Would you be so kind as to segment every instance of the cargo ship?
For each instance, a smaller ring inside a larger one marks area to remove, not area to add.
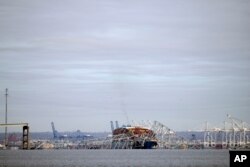
[[[149,149],[156,148],[158,144],[157,145],[157,140],[155,136],[156,136],[154,132],[150,129],[145,127],[135,126],[123,126],[125,127],[118,128],[113,130],[112,135],[112,149]]]

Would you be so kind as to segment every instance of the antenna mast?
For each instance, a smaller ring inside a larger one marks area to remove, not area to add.
[[[5,124],[7,124],[7,104],[8,100],[7,102],[8,93],[8,89],[6,87],[6,94],[5,92],[6,99],[5,112]],[[8,140],[7,142],[8,139],[7,134],[7,125],[5,128],[5,146],[7,147]]]

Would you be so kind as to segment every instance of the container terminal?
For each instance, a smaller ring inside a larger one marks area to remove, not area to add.
[[[40,136],[34,133],[30,135],[27,134],[27,124],[8,124],[14,126],[14,125],[25,126],[23,134],[19,133],[10,133],[7,139],[8,144],[6,148],[4,134],[0,134],[0,149],[250,149],[250,125],[244,121],[228,115],[227,116],[221,127],[213,127],[206,121],[201,129],[182,132],[176,132],[165,125],[157,121],[143,121],[139,123],[133,122],[129,125],[118,126],[118,121],[115,121],[115,127],[113,121],[110,121],[111,132],[86,134],[79,131],[68,133],[60,133],[56,130],[53,122],[51,123],[52,127],[52,133],[46,133]],[[5,127],[5,124],[0,124],[1,127]]]
[[[51,121],[52,133],[44,137],[40,132],[40,137],[36,134],[30,134],[29,129],[29,123],[8,123],[8,116],[7,106],[8,98],[8,90],[6,87],[5,98],[6,96],[5,113],[5,123],[0,124],[0,128],[5,128],[5,133],[0,134],[0,149],[250,149],[250,124],[243,121],[228,114],[226,118],[220,126],[212,126],[207,122],[200,128],[184,132],[176,132],[165,125],[157,121],[141,121],[140,123],[132,121],[130,124],[120,126],[117,120],[114,127],[114,121],[110,121],[111,132],[101,134],[97,133],[90,134],[82,133],[79,129],[75,132],[65,133],[61,133],[56,130],[54,122]],[[21,127],[23,133],[8,133],[7,127],[11,126],[17,126]]]

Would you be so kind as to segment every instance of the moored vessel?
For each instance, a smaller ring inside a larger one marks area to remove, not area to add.
[[[112,143],[112,148],[115,149],[149,149],[156,148],[157,146],[157,141],[155,133],[150,129],[145,127],[137,126],[123,126],[125,127],[118,128],[113,130]]]

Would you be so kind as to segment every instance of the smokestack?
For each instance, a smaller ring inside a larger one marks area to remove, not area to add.
[[[115,121],[116,125],[116,128],[120,128],[119,127],[118,121]]]
[[[113,121],[110,121],[111,126],[111,130],[113,133],[114,129],[114,126]]]

